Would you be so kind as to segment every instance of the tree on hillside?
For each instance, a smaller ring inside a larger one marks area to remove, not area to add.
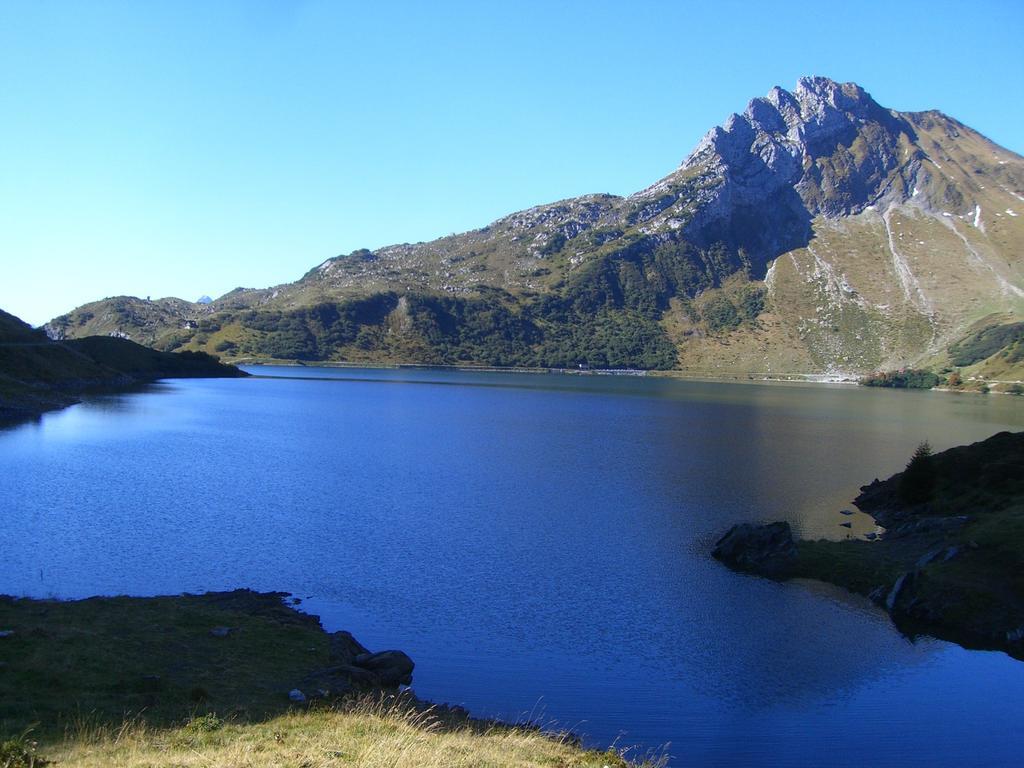
[[[905,504],[919,504],[930,500],[935,487],[935,470],[933,464],[932,450],[928,441],[919,444],[900,479],[898,489],[898,494],[901,502]]]

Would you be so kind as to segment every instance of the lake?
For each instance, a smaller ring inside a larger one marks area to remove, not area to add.
[[[900,470],[921,440],[938,450],[1024,427],[1024,398],[863,389],[849,386],[686,382],[666,378],[266,367],[247,380],[173,380],[140,393],[96,398],[33,423],[0,431],[0,593],[70,599],[97,594],[143,595],[249,587],[292,592],[331,629],[349,629],[370,649],[401,648],[417,661],[414,688],[421,697],[465,706],[478,715],[531,719],[575,730],[590,744],[666,749],[676,766],[1018,765],[1023,747],[1024,665],[1000,653],[967,651],[947,642],[902,638],[885,614],[865,600],[812,582],[779,584],[730,572],[709,557],[710,546],[734,521],[787,519],[805,536],[831,536],[874,530],[870,518],[842,516],[862,484]]]

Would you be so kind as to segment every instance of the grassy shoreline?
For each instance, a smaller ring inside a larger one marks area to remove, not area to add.
[[[616,766],[655,765],[658,761],[632,762],[617,750],[586,750],[572,734],[543,731],[531,723],[513,724],[477,719],[461,708],[420,701],[410,692],[376,685],[371,680],[318,697],[311,692],[327,672],[338,673],[337,645],[362,649],[348,633],[325,633],[318,619],[285,602],[285,594],[237,590],[233,592],[139,598],[101,597],[70,601],[0,597],[0,742],[22,762],[10,761],[10,768],[25,768],[38,758],[76,766],[240,765],[373,766]],[[296,701],[288,694],[298,688],[310,694],[305,701]]]

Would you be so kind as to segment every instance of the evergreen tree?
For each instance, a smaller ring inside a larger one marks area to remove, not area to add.
[[[916,449],[900,479],[898,489],[898,494],[901,502],[905,504],[919,504],[930,500],[935,487],[935,470],[933,465],[932,450],[928,442],[924,440]]]

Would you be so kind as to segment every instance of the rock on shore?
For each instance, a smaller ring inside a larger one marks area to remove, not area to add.
[[[784,578],[792,574],[797,560],[797,548],[788,522],[775,522],[767,525],[743,524],[735,525],[717,542],[712,553],[714,557],[734,569],[773,578]]]
[[[323,698],[343,696],[353,692],[376,690],[394,691],[404,685],[411,685],[414,663],[410,657],[402,651],[392,650],[371,653],[347,631],[339,631],[330,635],[329,665],[312,671],[297,688],[308,698]]]

